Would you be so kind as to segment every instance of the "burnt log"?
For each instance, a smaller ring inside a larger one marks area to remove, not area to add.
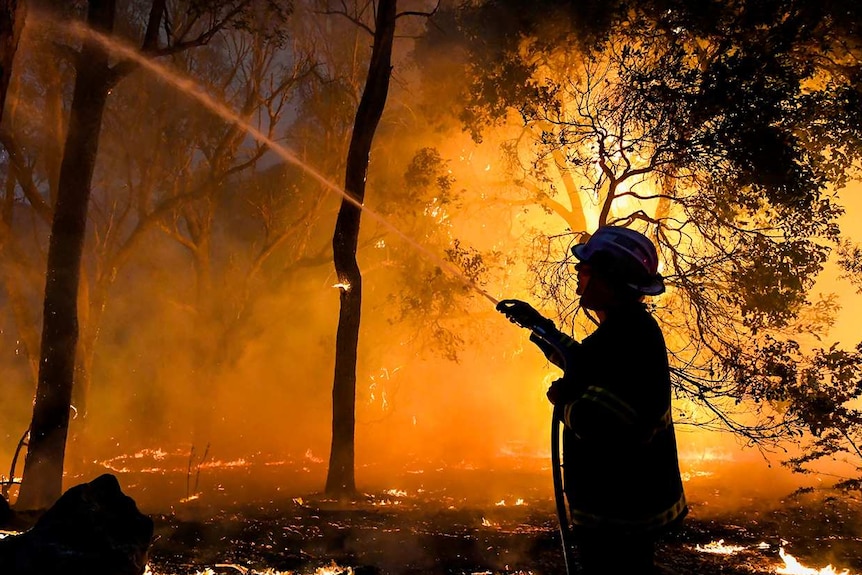
[[[81,484],[68,489],[53,506],[42,515],[31,529],[19,535],[0,540],[0,573],[7,575],[67,575],[71,573],[85,573],[89,575],[140,575],[144,573],[153,533],[153,521],[147,516],[140,513],[134,500],[123,493],[117,480],[113,475],[105,474],[88,483]]]

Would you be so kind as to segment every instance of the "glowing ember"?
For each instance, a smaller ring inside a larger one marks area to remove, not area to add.
[[[374,506],[394,506],[401,505],[402,501],[397,500],[384,499],[379,501],[375,501],[371,504]]]
[[[341,289],[345,291],[349,291],[351,287],[352,286],[348,283],[344,282],[338,282],[340,283],[336,283],[331,287]]]
[[[785,575],[851,575],[849,570],[837,571],[830,565],[819,570],[801,565],[798,560],[791,555],[786,553],[782,547],[779,551],[779,555],[785,563],[784,567],[780,567],[776,569],[775,573]]]
[[[407,496],[407,492],[403,490],[395,489],[390,489],[385,491],[385,493],[391,496],[396,497],[405,497]]]
[[[701,552],[728,555],[732,555],[740,551],[744,550],[745,547],[733,545],[725,545],[723,539],[721,539],[716,542],[711,542],[703,546],[699,545],[696,546],[696,550]]]
[[[188,497],[183,498],[178,501],[181,503],[185,503],[190,502],[196,500],[200,498],[200,494],[195,494]]]
[[[241,457],[240,459],[229,461],[215,461],[205,462],[199,465],[202,468],[226,468],[247,467],[251,465],[251,464]]]
[[[224,572],[223,569],[233,569],[238,573],[244,575],[302,575],[306,574],[311,575],[354,575],[354,571],[352,567],[342,567],[332,562],[330,566],[320,567],[313,571],[279,571],[272,569],[266,569],[261,571],[249,569],[235,564],[218,564],[214,566],[218,571],[208,568],[201,571],[197,571],[194,575],[216,575]],[[173,575],[168,573],[158,572],[153,571],[149,565],[147,565],[143,575]]]
[[[495,527],[498,525],[483,517],[482,520],[482,526],[485,527]]]
[[[20,533],[21,532],[12,531],[0,530],[0,540],[4,539],[11,536],[19,535]]]

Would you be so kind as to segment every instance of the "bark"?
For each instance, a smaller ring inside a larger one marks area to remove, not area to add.
[[[2,117],[11,76],[14,57],[17,49],[25,17],[25,7],[23,1],[17,0],[0,0],[0,122]]]
[[[76,69],[76,76],[67,135],[61,168],[57,202],[49,241],[39,376],[34,405],[30,439],[19,497],[16,505],[17,509],[45,509],[61,496],[65,447],[68,431],[78,335],[78,314],[77,305],[80,271],[92,177],[96,161],[102,117],[111,80],[108,55],[95,41],[85,40]],[[88,25],[99,32],[110,34],[114,24],[115,0],[90,0],[88,10]]]
[[[335,370],[332,397],[332,438],[329,464],[325,490],[329,495],[348,496],[355,494],[355,477],[354,473],[356,364],[360,322],[361,300],[361,274],[356,259],[361,211],[359,207],[364,200],[366,177],[372,141],[386,102],[391,74],[391,58],[396,20],[397,0],[380,0],[377,9],[373,46],[368,75],[355,118],[353,131],[347,157],[345,191],[352,200],[343,198],[337,219],[332,243],[335,269],[340,282],[349,286],[340,292],[340,309],[336,340]]]

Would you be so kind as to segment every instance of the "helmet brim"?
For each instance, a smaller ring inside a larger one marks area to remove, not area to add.
[[[646,284],[642,285],[631,283],[627,283],[628,286],[640,294],[647,296],[656,296],[665,292],[666,288],[662,277],[659,273]],[[571,248],[571,253],[580,261],[586,261],[590,254],[585,253],[586,243],[579,243]]]
[[[584,250],[586,243],[579,243],[571,248],[572,254],[580,261],[584,261],[585,257]]]
[[[632,284],[630,283],[627,285],[639,293],[646,296],[656,296],[665,292],[665,287],[663,278],[659,275],[649,283],[645,285]]]

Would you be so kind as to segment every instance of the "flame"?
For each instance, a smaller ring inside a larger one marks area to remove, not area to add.
[[[482,526],[485,527],[495,527],[498,525],[488,520],[484,517],[482,519]]]
[[[348,291],[352,288],[351,287],[350,283],[344,282],[340,282],[332,285],[333,289],[334,288],[342,289],[344,291]]]
[[[305,458],[315,463],[322,463],[323,459],[320,458],[315,456],[314,455],[311,449],[312,448],[308,448],[305,454]]]
[[[385,491],[385,493],[394,497],[406,497],[408,493],[404,490],[394,489],[390,489]]]
[[[732,555],[740,551],[744,550],[745,547],[733,545],[725,545],[723,539],[721,539],[716,542],[711,542],[703,546],[697,544],[695,548],[698,551],[708,553],[728,555]]]
[[[353,568],[351,567],[344,568],[339,566],[333,562],[330,566],[326,567],[321,567],[317,569],[314,573],[314,575],[353,575],[354,573]]]
[[[716,473],[709,471],[686,471],[681,473],[681,478],[683,482],[689,482],[694,478],[707,477],[705,478],[713,477]]]
[[[819,570],[803,566],[798,560],[791,555],[785,552],[784,548],[780,548],[779,555],[785,563],[784,567],[780,567],[776,569],[775,573],[783,575],[851,575],[848,569],[839,572],[835,570],[831,564]]]

